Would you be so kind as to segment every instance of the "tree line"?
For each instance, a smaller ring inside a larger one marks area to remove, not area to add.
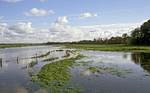
[[[100,38],[96,38],[93,40],[85,40],[77,42],[78,43],[82,43],[82,44],[86,43],[90,43],[103,44],[123,44],[138,45],[150,45],[150,20],[148,20],[148,21],[141,25],[141,27],[134,29],[131,33],[131,35],[129,35],[126,33],[125,33],[121,36],[112,37],[108,39],[108,38],[102,38],[98,37]]]
[[[131,33],[131,35],[129,35],[126,33],[125,32],[122,36],[118,36],[109,38],[101,38],[101,37],[93,39],[94,40],[84,40],[76,42],[49,42],[45,44],[121,44],[136,45],[150,45],[150,20],[147,20],[149,21],[143,23],[141,26],[141,27],[134,29]]]

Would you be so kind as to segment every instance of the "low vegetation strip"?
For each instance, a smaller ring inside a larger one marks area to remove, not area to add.
[[[150,46],[135,46],[120,44],[109,44],[105,45],[97,44],[66,44],[65,47],[68,48],[72,48],[81,49],[90,50],[105,51],[122,51],[129,52],[127,51],[132,52],[150,52]]]
[[[19,43],[15,44],[17,43],[7,44],[1,44],[0,42],[0,48],[8,48],[17,47],[21,47],[32,46],[36,46],[45,45],[43,44],[33,44],[35,43],[27,44],[26,43],[20,44],[22,43],[18,44]]]
[[[79,93],[79,90],[71,87],[72,88],[68,87],[65,87],[69,80],[71,76],[69,69],[73,64],[75,61],[76,60],[80,59],[84,56],[81,55],[76,56],[75,58],[71,58],[62,60],[48,64],[43,67],[42,68],[37,75],[33,76],[32,79],[34,81],[38,83],[43,86],[50,88],[51,92],[54,93],[67,93],[64,91],[68,91],[69,88],[69,92],[68,93],[71,91],[71,93]],[[72,92],[73,91],[75,92]]]
[[[30,46],[28,45],[23,45],[19,44],[21,45],[15,44],[11,44],[13,45],[0,45],[0,48],[8,48],[15,47],[19,47]]]

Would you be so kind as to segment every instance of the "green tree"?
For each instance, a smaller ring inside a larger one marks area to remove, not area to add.
[[[131,38],[130,40],[131,44],[136,45],[150,45],[150,20],[149,20],[143,24],[140,28],[136,28],[136,29],[132,31]]]

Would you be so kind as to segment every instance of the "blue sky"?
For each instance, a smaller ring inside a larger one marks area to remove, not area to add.
[[[150,0],[22,0],[17,2],[16,0],[0,0],[0,22],[2,23],[6,23],[10,25],[14,25],[18,22],[31,22],[33,27],[36,28],[50,28],[50,25],[58,20],[58,17],[64,17],[65,15],[64,21],[66,18],[67,22],[68,20],[67,25],[72,26],[84,26],[101,25],[120,24],[124,24],[139,23],[150,18],[150,11],[149,13],[150,7]],[[31,13],[31,9],[32,11],[33,9],[39,11],[43,10],[49,13],[45,14],[39,14]],[[48,12],[53,10],[53,13]],[[82,16],[82,18],[79,17]]]

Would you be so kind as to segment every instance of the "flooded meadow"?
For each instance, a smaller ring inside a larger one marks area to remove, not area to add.
[[[149,93],[150,89],[150,53],[138,52],[106,52],[102,51],[80,50],[63,48],[58,46],[27,46],[29,47],[10,48],[0,49],[0,92],[3,93]]]

